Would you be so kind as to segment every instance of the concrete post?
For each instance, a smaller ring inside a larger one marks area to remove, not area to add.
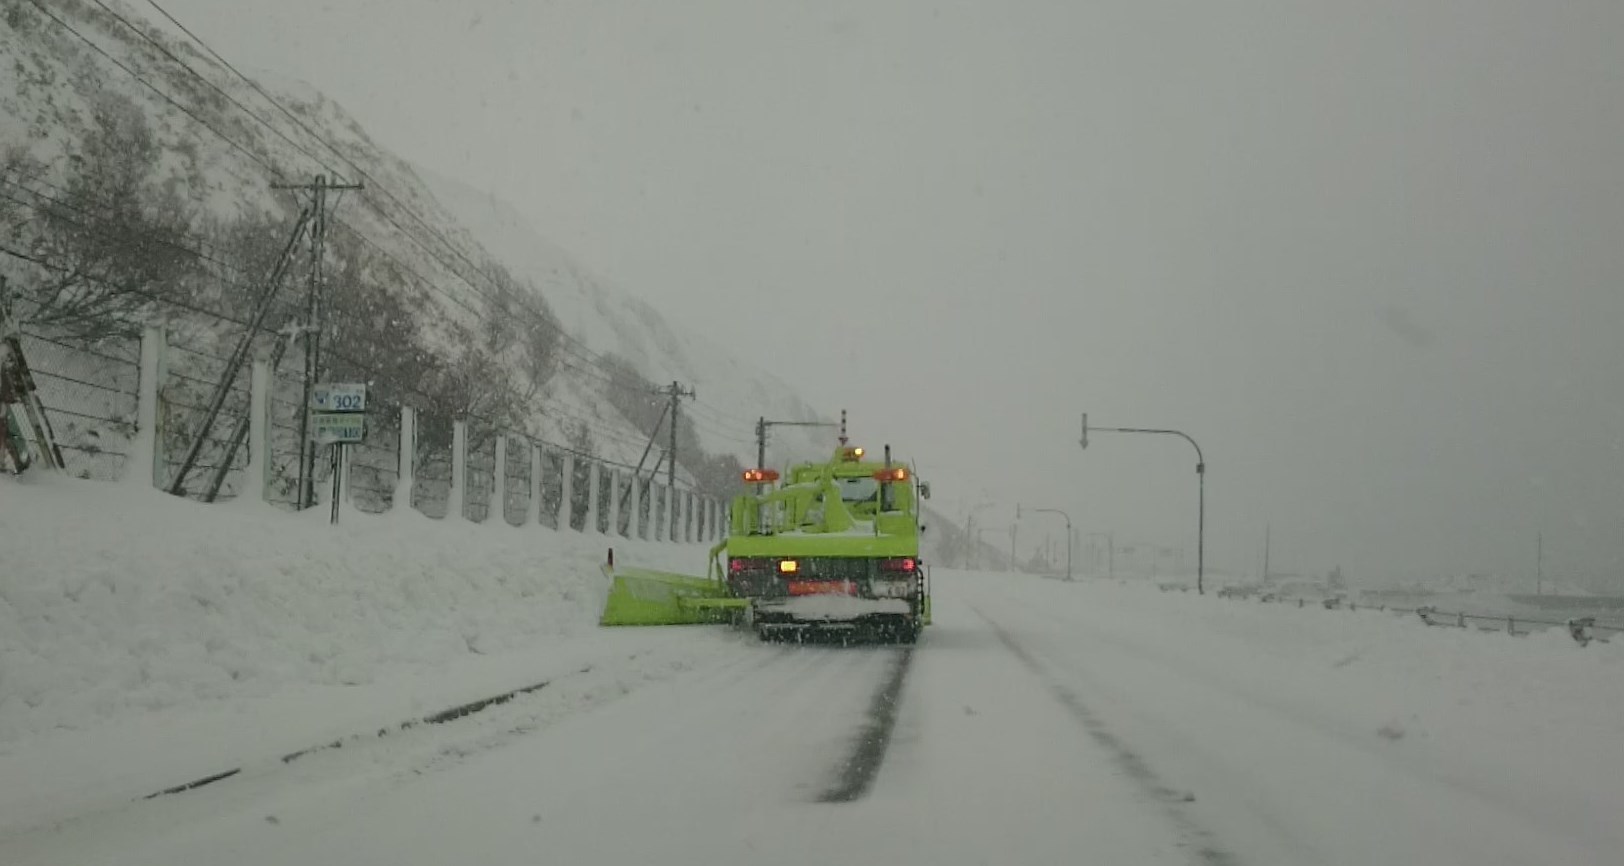
[[[505,433],[498,432],[495,445],[495,454],[491,497],[492,501],[487,508],[487,523],[494,519],[502,523],[506,522],[506,503],[507,499],[506,486],[507,437]]]
[[[562,475],[561,484],[560,512],[557,525],[561,531],[572,529],[573,501],[574,454],[565,451],[561,456]]]
[[[630,503],[628,525],[628,538],[639,539],[643,538],[643,523],[641,519],[641,484],[638,478],[634,475],[630,488]]]
[[[610,484],[610,510],[609,535],[614,536],[624,535],[620,529],[623,503],[619,470],[611,469],[609,474]]]
[[[588,460],[587,465],[589,470],[587,491],[588,499],[585,521],[583,528],[583,532],[590,534],[598,533],[599,520],[601,485],[601,466],[593,460]]]
[[[264,361],[255,361],[251,367],[248,448],[248,459],[244,474],[244,481],[237,497],[244,502],[264,502],[269,462],[266,458],[268,443],[268,417],[270,394],[270,365]]]
[[[391,504],[391,511],[411,507],[411,498],[415,484],[415,412],[411,407],[402,406],[400,411],[397,480]]]
[[[530,526],[539,523],[540,515],[540,506],[543,495],[542,475],[543,461],[543,452],[539,446],[531,445],[529,449],[530,455],[530,495],[526,510],[525,525]]]
[[[447,518],[453,520],[465,520],[466,462],[466,421],[456,419],[453,423],[453,446],[452,475],[447,507]]]
[[[166,338],[161,328],[149,327],[144,330],[141,343],[141,362],[139,375],[136,437],[132,443],[124,477],[125,482],[141,486],[162,488],[164,484],[159,403],[160,386],[165,374]]]

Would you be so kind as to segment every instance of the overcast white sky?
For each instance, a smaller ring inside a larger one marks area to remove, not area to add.
[[[1624,2],[1511,0],[903,2],[404,0],[168,0],[163,4],[234,60],[305,79],[344,103],[384,144],[425,165],[501,194],[596,272],[791,381],[816,405],[851,409],[859,438],[916,454],[953,507],[983,496],[1000,504],[983,517],[1007,525],[1015,502],[1068,508],[1083,529],[1194,549],[1194,457],[1181,441],[1097,434],[1086,453],[1077,448],[1078,412],[1103,425],[1182,427],[1201,441],[1209,457],[1209,549],[1220,565],[1254,569],[1265,523],[1273,523],[1276,568],[1321,572],[1338,563],[1361,579],[1489,570],[1532,574],[1535,532],[1545,532],[1548,572],[1624,578]]]

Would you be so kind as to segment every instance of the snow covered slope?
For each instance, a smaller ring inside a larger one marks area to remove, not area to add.
[[[305,182],[318,173],[366,182],[366,189],[337,200],[336,217],[434,289],[419,320],[406,324],[449,353],[458,347],[453,325],[472,327],[486,314],[487,265],[499,265],[533,288],[562,321],[573,356],[545,385],[542,404],[533,409],[533,431],[556,442],[568,436],[564,421],[589,423],[603,457],[634,461],[646,435],[603,400],[604,379],[590,360],[606,353],[623,358],[654,383],[678,380],[700,392],[690,414],[706,451],[752,460],[751,421],[760,415],[802,420],[816,415],[786,386],[728,354],[719,335],[679,335],[653,307],[602,283],[535,232],[507,206],[448,178],[428,178],[368,135],[340,106],[306,83],[269,79],[262,84],[298,121],[165,25],[156,26],[134,4],[109,0],[111,12],[83,0],[58,0],[40,9],[28,3],[8,3],[0,44],[0,149],[21,148],[47,168],[38,177],[4,177],[9,193],[27,199],[60,191],[73,149],[92,131],[108,100],[127,101],[145,118],[162,153],[165,182],[212,220],[229,221],[246,215],[275,214],[292,224],[292,194],[271,189],[272,182]],[[814,439],[785,433],[780,440],[798,451]],[[20,262],[0,256],[0,267],[17,274]]]
[[[734,454],[748,464],[755,458],[750,438],[755,417],[800,421],[829,420],[797,397],[792,387],[727,352],[725,323],[712,334],[690,334],[672,325],[650,304],[595,277],[540,234],[512,206],[492,194],[483,193],[449,177],[416,166],[415,171],[435,198],[481,241],[482,246],[520,276],[537,285],[565,327],[595,351],[613,354],[630,362],[643,376],[659,384],[675,379],[697,390],[700,399],[690,417],[697,416],[696,429],[707,452]],[[833,435],[785,428],[773,431],[774,463],[824,456],[833,445]]]

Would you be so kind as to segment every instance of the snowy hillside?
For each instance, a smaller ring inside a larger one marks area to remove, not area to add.
[[[709,335],[688,334],[673,326],[651,305],[592,276],[565,252],[537,233],[509,203],[450,178],[417,166],[415,170],[433,196],[494,255],[516,273],[537,285],[564,326],[594,350],[624,358],[649,380],[662,384],[675,379],[698,391],[697,428],[706,451],[736,454],[743,462],[753,460],[752,421],[758,417],[795,421],[828,420],[798,398],[790,386],[725,352],[725,329]],[[774,460],[780,463],[804,457],[824,456],[833,443],[831,436],[788,429],[774,432]]]
[[[194,228],[256,218],[271,228],[259,234],[279,239],[293,223],[299,199],[272,183],[305,183],[318,174],[364,183],[365,189],[333,198],[335,224],[356,238],[358,247],[407,278],[390,289],[417,304],[406,327],[418,344],[453,363],[467,353],[468,336],[496,323],[517,326],[520,340],[551,340],[554,361],[540,382],[526,370],[515,391],[536,395],[514,414],[524,430],[549,441],[565,441],[582,428],[591,433],[596,454],[610,460],[635,463],[650,432],[606,399],[605,359],[621,359],[651,383],[681,382],[699,393],[684,412],[705,452],[753,461],[752,420],[760,415],[800,420],[817,417],[786,385],[727,355],[718,337],[679,334],[649,305],[598,282],[561,250],[536,235],[511,208],[450,178],[427,177],[375,141],[337,104],[306,83],[270,79],[256,87],[129,3],[62,0],[44,6],[7,0],[0,44],[0,150],[11,157],[0,177],[20,225],[68,191],[85,142],[126,104],[143,120],[161,157],[155,183],[196,213]],[[189,311],[159,310],[164,320],[202,341],[230,339],[230,329],[201,327]],[[25,290],[51,273],[14,255],[0,258],[0,270]],[[783,434],[781,460],[830,438]],[[201,234],[183,241],[211,258],[222,254]],[[514,348],[491,351],[499,366],[520,369]],[[530,299],[516,305],[501,294],[507,286]],[[207,306],[232,311],[228,298]]]

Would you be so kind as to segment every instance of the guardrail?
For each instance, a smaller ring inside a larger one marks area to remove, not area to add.
[[[1427,626],[1465,629],[1476,627],[1479,631],[1504,633],[1514,636],[1526,636],[1536,629],[1561,628],[1582,647],[1594,642],[1610,643],[1614,637],[1624,633],[1624,623],[1605,622],[1593,616],[1567,618],[1560,620],[1512,614],[1469,613],[1462,611],[1444,611],[1429,605],[1411,608],[1368,603],[1361,605],[1357,600],[1344,596],[1309,598],[1225,586],[1216,593],[1217,597],[1238,600],[1255,599],[1261,603],[1293,604],[1299,608],[1314,606],[1332,610],[1384,612],[1416,617]],[[1189,587],[1178,584],[1162,583],[1157,586],[1163,592],[1189,591]]]

